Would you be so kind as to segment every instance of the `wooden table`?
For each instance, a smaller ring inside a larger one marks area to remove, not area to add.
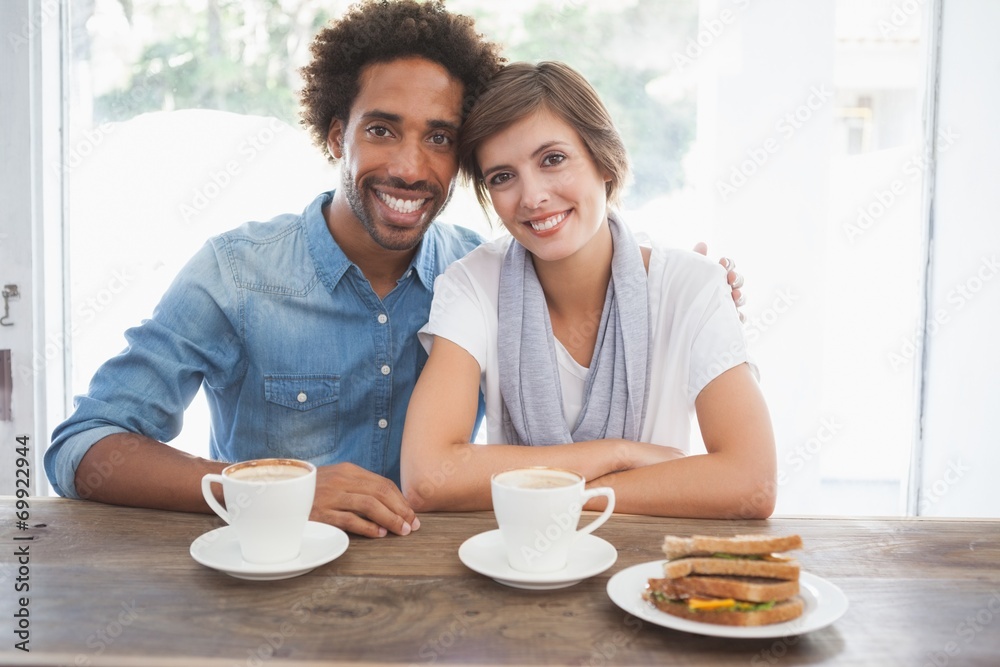
[[[189,555],[189,545],[199,535],[222,524],[216,517],[126,508],[52,498],[32,498],[28,530],[16,529],[14,498],[0,498],[3,557],[0,561],[0,663],[22,665],[290,665],[344,663],[541,664],[772,665],[816,664],[927,665],[1000,665],[1000,521],[827,518],[783,518],[766,521],[695,521],[616,515],[597,533],[619,549],[618,561],[606,572],[567,589],[542,592],[507,588],[464,567],[456,553],[464,539],[496,527],[491,513],[423,515],[421,530],[411,536],[374,540],[353,537],[344,556],[299,578],[270,582],[242,581],[199,565]],[[660,558],[659,543],[665,533],[730,535],[741,532],[800,533],[807,548],[798,555],[804,569],[836,583],[849,597],[850,609],[836,624],[800,637],[752,640],[711,638],[663,628],[624,613],[605,594],[608,577],[624,568]],[[28,597],[30,652],[16,650],[20,596]],[[15,592],[20,565],[15,554],[28,544],[28,593]]]

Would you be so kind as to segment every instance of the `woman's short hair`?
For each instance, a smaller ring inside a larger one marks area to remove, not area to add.
[[[605,185],[609,203],[616,204],[629,174],[629,163],[623,141],[599,95],[583,76],[563,63],[547,61],[536,64],[522,62],[512,63],[501,69],[480,94],[462,127],[459,145],[459,159],[461,171],[472,184],[478,201],[485,210],[489,205],[489,193],[475,154],[485,140],[506,129],[539,109],[544,108],[557,115],[576,130],[600,171],[610,174],[610,181]]]

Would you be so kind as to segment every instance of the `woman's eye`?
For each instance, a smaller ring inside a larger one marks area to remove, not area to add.
[[[488,186],[493,187],[502,185],[509,181],[514,176],[508,172],[500,172],[490,177],[488,181]]]
[[[552,166],[557,165],[563,162],[566,158],[566,156],[562,154],[554,153],[545,156],[542,161],[543,166]]]

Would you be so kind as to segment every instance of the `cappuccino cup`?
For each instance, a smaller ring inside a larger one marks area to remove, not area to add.
[[[519,571],[533,573],[553,572],[566,567],[570,551],[579,538],[594,531],[611,517],[615,504],[614,490],[608,487],[586,489],[584,476],[572,471],[545,467],[532,467],[510,470],[495,474],[491,479],[491,487],[493,507],[510,567]],[[583,506],[588,500],[600,496],[608,498],[607,507],[597,518],[583,528],[577,529]]]
[[[306,524],[312,508],[316,483],[316,467],[308,462],[291,459],[275,458],[254,460],[233,464],[224,469],[221,474],[207,474],[202,479],[203,496],[211,508],[235,530],[244,562],[262,564],[289,561],[299,556]],[[218,502],[212,489],[214,483],[222,485],[225,507]]]

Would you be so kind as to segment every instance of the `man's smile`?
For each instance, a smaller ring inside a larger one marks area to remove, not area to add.
[[[398,198],[383,192],[376,191],[376,196],[392,209],[400,213],[413,213],[426,203],[429,199],[425,198],[415,199]]]
[[[381,184],[372,184],[369,189],[380,210],[380,217],[387,223],[394,226],[407,227],[419,225],[425,222],[433,204],[439,197],[431,188],[412,191],[408,191],[397,188],[391,189]]]

